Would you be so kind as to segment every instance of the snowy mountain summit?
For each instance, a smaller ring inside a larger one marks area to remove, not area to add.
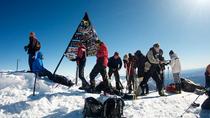
[[[50,118],[62,117],[71,118],[82,118],[83,116],[82,112],[84,105],[84,99],[91,96],[94,97],[98,97],[101,95],[95,94],[90,94],[85,92],[78,89],[78,86],[74,86],[70,88],[61,85],[57,86],[46,78],[38,79],[37,84],[37,89],[36,96],[32,96],[34,80],[34,75],[29,73],[0,73],[0,118],[16,118],[20,117],[29,118],[35,118],[39,117]],[[160,97],[156,91],[150,91],[150,94],[146,96],[140,97],[136,100],[129,100],[125,101],[124,114],[125,117],[130,118],[179,118],[186,109],[188,108],[198,95],[192,93],[182,92],[182,94],[169,94],[164,97]],[[210,118],[210,113],[207,111],[202,111],[200,107],[195,108],[191,107],[183,116],[183,118]],[[206,95],[202,95],[196,102],[202,104],[207,97]],[[124,85],[126,84],[124,79],[123,84]],[[150,82],[150,86],[154,87]]]

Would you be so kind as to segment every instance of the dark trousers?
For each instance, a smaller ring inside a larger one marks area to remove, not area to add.
[[[134,75],[129,75],[128,78],[128,83],[127,83],[129,91],[130,93],[132,90],[133,87],[134,89]]]
[[[82,86],[84,87],[89,84],[88,83],[85,79],[84,74],[84,72],[85,64],[81,64],[77,65],[79,66],[79,77],[82,82]]]
[[[35,54],[29,54],[28,61],[30,71],[32,71],[32,65],[35,59]]]
[[[203,110],[210,110],[210,97],[206,99],[203,103],[201,107]]]
[[[72,82],[72,81],[67,79],[66,77],[59,75],[54,75],[49,71],[46,69],[43,70],[43,71],[35,73],[39,75],[38,76],[42,77],[47,76],[48,78],[49,79],[56,83],[57,83],[67,86],[71,86]]]
[[[117,69],[115,70],[111,68],[109,68],[109,70],[108,75],[110,79],[113,73],[114,73],[116,85],[116,89],[120,90],[121,88],[122,90],[122,86],[121,85],[119,73]]]
[[[92,88],[95,88],[95,77],[100,73],[102,77],[103,81],[105,85],[105,86],[109,87],[108,86],[107,74],[106,67],[104,67],[102,63],[96,63],[96,64],[92,70],[90,74],[90,83]]]
[[[161,93],[163,89],[163,85],[161,84],[163,84],[160,73],[158,73],[157,68],[156,68],[152,66],[151,66],[150,70],[147,72],[146,72],[143,80],[141,84],[140,84],[143,92],[145,88],[147,92],[148,90],[149,92],[148,88],[148,84],[147,84],[149,79],[150,79],[151,76],[156,83],[156,86],[158,90],[159,94]]]

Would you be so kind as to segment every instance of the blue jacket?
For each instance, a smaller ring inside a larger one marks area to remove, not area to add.
[[[32,65],[32,71],[35,72],[40,72],[44,70],[46,68],[43,67],[43,63],[41,57],[42,59],[42,55],[43,56],[41,52],[38,52],[37,56]]]

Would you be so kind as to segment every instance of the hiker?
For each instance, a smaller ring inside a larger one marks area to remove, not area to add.
[[[29,56],[28,59],[29,68],[30,70],[28,71],[32,71],[32,66],[33,62],[35,59],[35,55],[36,51],[40,50],[38,49],[36,49],[36,45],[38,41],[38,38],[37,40],[36,36],[34,32],[30,32],[29,37],[29,44],[25,46],[24,45],[25,52],[26,50]]]
[[[159,51],[158,59],[162,62],[164,63],[160,64],[159,68],[160,70],[159,71],[160,75],[163,88],[165,87],[164,84],[164,78],[165,80],[164,75],[165,66],[167,65],[167,61],[166,63],[164,56],[163,58],[163,51],[161,48]]]
[[[127,88],[128,86],[128,92],[130,95],[133,89],[131,88],[134,88],[134,84],[135,70],[135,64],[134,66],[135,62],[135,58],[130,52],[129,54],[128,57],[129,55],[127,66],[126,64],[126,68],[128,73],[128,79],[127,77],[128,81],[127,86],[128,84]]]
[[[95,77],[100,73],[102,77],[104,84],[107,88],[108,89],[110,85],[109,85],[107,77],[107,72],[106,70],[108,62],[108,50],[106,46],[102,41],[98,40],[97,39],[96,44],[98,49],[97,50],[97,55],[96,53],[97,60],[95,65],[90,74],[90,86],[88,90],[87,88],[87,92],[92,93],[94,93],[95,89]]]
[[[126,71],[126,81],[127,81],[127,84],[128,84],[128,71],[127,71],[128,58],[129,58],[128,54],[125,54],[123,58],[123,64],[124,64],[124,67]],[[128,86],[128,85],[127,86]]]
[[[209,64],[206,69],[205,76],[206,83],[205,81],[205,83],[206,93],[208,97],[203,103],[201,107],[203,110],[210,110],[210,64]]]
[[[162,81],[159,73],[158,70],[159,67],[163,62],[159,60],[157,56],[159,52],[160,48],[160,46],[157,42],[156,44],[154,44],[152,48],[151,47],[146,56],[147,60],[145,64],[145,70],[144,68],[145,73],[144,78],[141,84],[139,85],[141,85],[142,93],[141,95],[145,95],[144,91],[146,88],[146,94],[150,93],[149,92],[149,89],[147,83],[151,76],[156,83],[156,87],[157,85],[158,92],[160,96],[164,96],[165,95],[163,90]]]
[[[86,63],[86,47],[80,42],[77,43],[78,48],[77,55],[75,59],[72,59],[72,61],[76,61],[77,65],[79,68],[79,77],[82,82],[82,86],[80,87],[79,88],[79,89],[84,90],[89,86],[87,85],[89,85],[84,76],[84,70]]]
[[[140,50],[137,50],[135,53],[135,61],[136,59],[134,66],[135,64],[135,68],[137,68],[137,76],[135,84],[136,89],[135,87],[136,91],[135,92],[136,96],[139,96],[140,94],[140,90],[141,92],[140,88],[140,84],[143,80],[144,76],[144,70],[146,59],[146,57],[142,54]]]
[[[122,90],[123,88],[122,83],[121,85],[119,73],[118,71],[121,69],[122,65],[122,61],[120,57],[118,52],[116,52],[115,51],[114,56],[110,57],[108,61],[108,65],[109,69],[108,74],[110,81],[111,79],[111,77],[113,73],[114,73],[116,85],[116,89],[118,90]]]
[[[170,59],[171,59],[169,63],[172,69],[173,76],[176,89],[176,93],[179,94],[181,93],[181,81],[180,77],[181,67],[180,61],[176,53],[175,54],[173,50],[172,49],[169,53]]]
[[[44,59],[43,55],[40,51],[39,53],[38,51],[37,56],[32,65],[32,72],[33,72],[39,76],[40,77],[42,77],[47,76],[48,78],[49,79],[56,83],[57,83],[70,87],[74,85],[71,81],[72,80],[68,80],[66,77],[58,75],[53,75],[50,71],[45,68],[44,68],[42,60]]]
[[[209,64],[206,69],[205,76],[205,86],[206,88],[210,88],[210,64]]]

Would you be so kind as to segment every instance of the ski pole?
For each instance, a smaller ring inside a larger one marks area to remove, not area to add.
[[[201,95],[198,95],[195,100],[194,100],[192,104],[190,104],[190,106],[184,111],[180,117],[184,117],[182,116],[189,110],[192,105]]]
[[[38,76],[35,72],[35,76],[34,85],[33,92],[33,96],[35,96],[36,83],[36,80]]]

